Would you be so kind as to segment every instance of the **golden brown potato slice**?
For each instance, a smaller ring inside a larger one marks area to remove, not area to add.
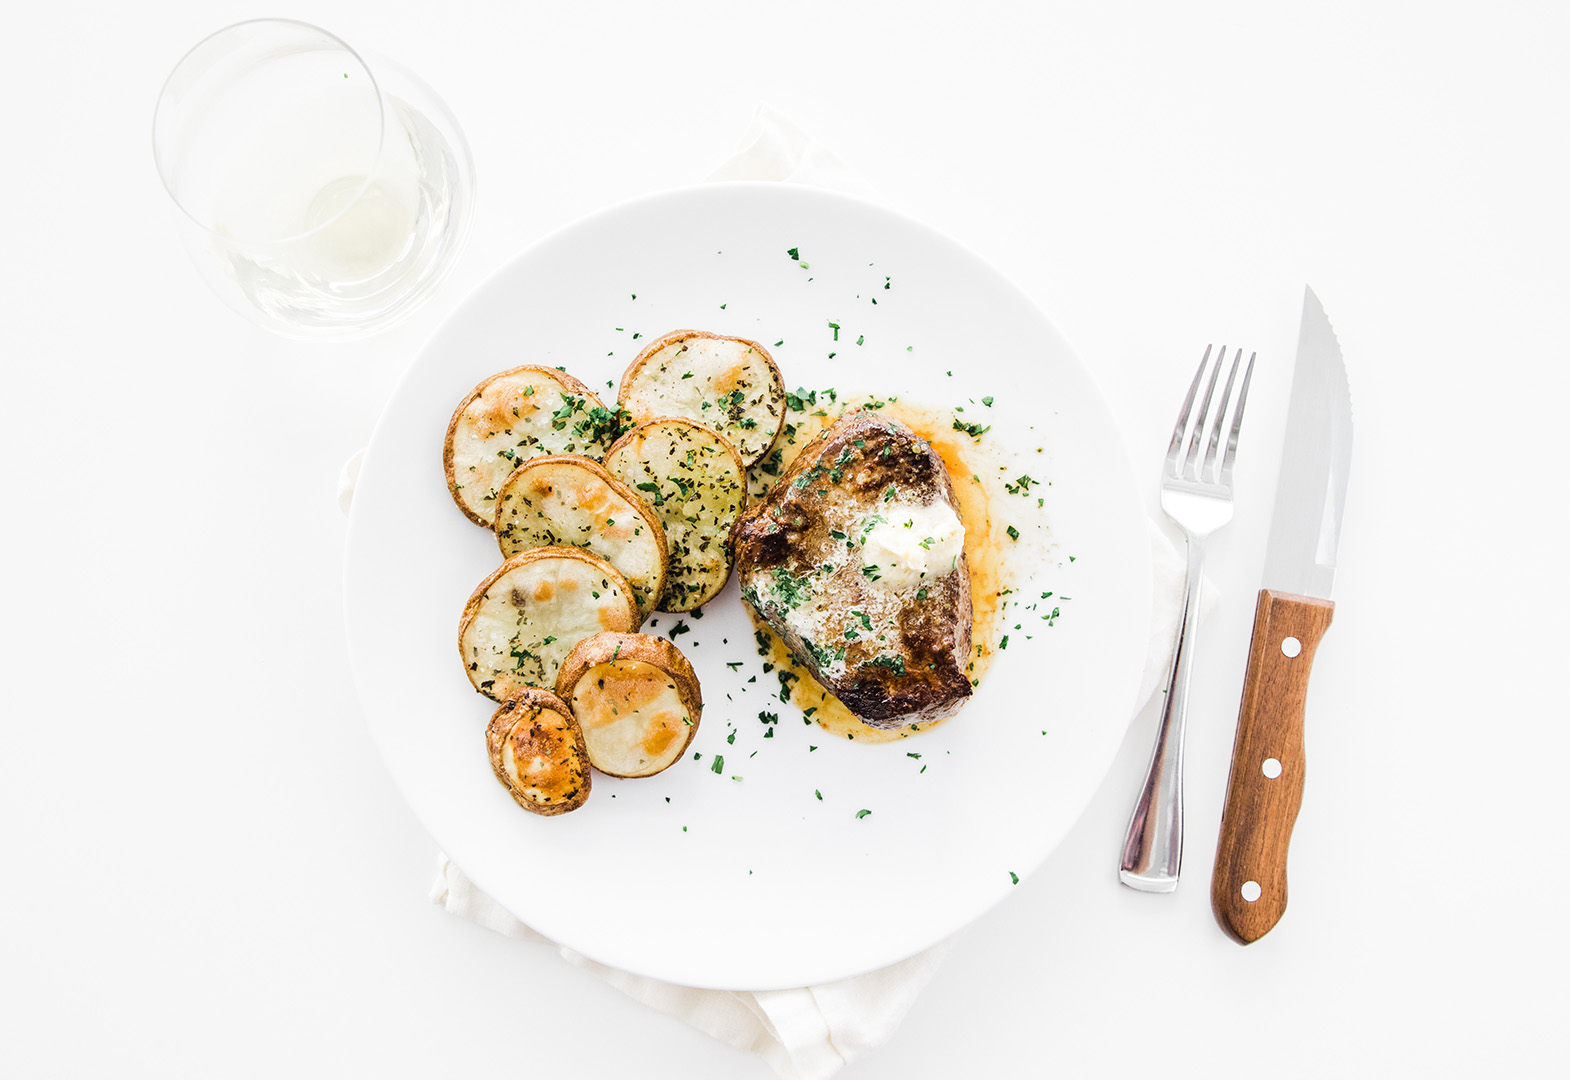
[[[646,500],[663,525],[669,554],[661,610],[684,613],[705,603],[721,591],[729,577],[730,565],[726,541],[733,523],[747,501],[747,475],[735,446],[713,429],[685,418],[674,417],[649,420],[621,437],[606,454],[605,468]]]
[[[591,791],[591,772],[587,747],[581,731],[566,705],[551,692],[533,687],[522,687],[499,706],[487,726],[486,743],[494,774],[521,808],[543,816],[554,816],[576,809],[586,801]]]
[[[579,640],[605,630],[630,631],[637,625],[637,607],[630,587],[621,573],[600,557],[576,547],[531,548],[507,560],[481,583],[468,600],[460,621],[459,648],[468,677],[478,691],[501,702],[523,686],[553,687],[561,661]]]
[[[624,374],[619,390],[620,404],[638,424],[659,417],[681,416],[706,424],[724,435],[737,449],[745,465],[750,465],[766,454],[779,435],[786,410],[785,391],[779,371],[768,352],[757,342],[692,330],[678,330],[652,341],[635,359]]]
[[[558,697],[568,703],[584,734],[591,764],[602,772],[617,777],[642,777],[658,773],[679,759],[696,733],[701,718],[702,702],[697,676],[683,654],[669,641],[651,635],[605,632],[580,641],[562,663],[556,686]]]
[[[537,456],[575,452],[598,460],[623,427],[621,411],[609,409],[581,382],[561,371],[537,366],[522,366],[488,377],[464,398],[451,417],[444,444],[444,468],[449,491],[462,512],[476,523],[490,528],[494,519],[494,502],[499,486],[519,463]]]
[[[638,604],[638,627],[657,607],[666,580],[667,544],[664,527],[646,501],[593,461],[575,454],[530,459],[511,474],[497,491],[495,533],[504,559],[531,548],[562,546],[583,547],[609,562],[625,577]]]

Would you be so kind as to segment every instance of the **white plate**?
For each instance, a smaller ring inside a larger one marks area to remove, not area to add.
[[[1144,656],[1150,606],[1149,552],[1140,502],[1113,422],[1090,376],[1052,325],[1019,290],[974,254],[924,226],[862,201],[792,185],[739,183],[678,190],[615,207],[556,233],[505,267],[441,328],[402,380],[373,435],[354,500],[346,553],[346,619],[354,675],[371,732],[400,788],[437,841],[475,883],[538,931],[604,964],[686,985],[743,990],[797,986],[846,977],[897,961],[940,941],[990,908],[1042,862],[1091,799],[1127,727]],[[691,755],[653,779],[594,778],[591,800],[578,812],[545,820],[520,810],[491,775],[482,734],[493,705],[470,689],[456,649],[457,620],[471,590],[500,560],[492,537],[459,514],[444,487],[440,449],[452,408],[485,375],[522,363],[561,365],[603,394],[644,342],[675,327],[752,337],[769,345],[790,388],[854,387],[937,406],[958,405],[995,426],[988,438],[1031,451],[1058,546],[1033,585],[1068,597],[1052,627],[1034,611],[1007,618],[1011,641],[958,718],[898,744],[860,745],[828,735],[779,700],[776,676],[764,674],[734,580],[677,641],[697,668],[706,705]]]

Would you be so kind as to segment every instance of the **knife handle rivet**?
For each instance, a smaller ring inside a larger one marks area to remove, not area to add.
[[[1281,642],[1281,650],[1284,655],[1289,658],[1295,658],[1300,654],[1302,646],[1300,641],[1296,637],[1288,636]]]
[[[1246,902],[1252,903],[1257,901],[1260,897],[1262,893],[1261,886],[1256,882],[1251,880],[1243,883],[1240,891],[1243,898]]]
[[[1283,770],[1281,762],[1277,759],[1273,757],[1265,760],[1262,764],[1262,772],[1265,777],[1271,779],[1279,778]]]

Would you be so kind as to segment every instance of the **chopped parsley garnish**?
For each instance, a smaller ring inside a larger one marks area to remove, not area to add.
[[[897,675],[906,675],[906,670],[903,658],[896,656],[878,656],[866,662],[866,666],[875,666],[887,668]]]
[[[572,428],[575,435],[590,442],[611,443],[633,425],[631,415],[618,404],[613,410],[598,405],[587,410],[584,418],[574,422]],[[583,398],[578,398],[578,411],[582,411]]]
[[[1019,539],[1020,534],[1017,528],[1012,525],[1010,525],[1005,529],[1011,540],[1016,541]]]
[[[811,594],[808,585],[809,577],[796,578],[784,566],[776,566],[773,570],[774,590],[781,603],[791,609],[797,608]]]
[[[721,774],[724,767],[724,759],[723,755],[715,755],[711,767],[711,771],[716,774]]]
[[[861,809],[855,815],[858,820],[864,818],[872,813],[869,809]]]
[[[798,387],[795,393],[786,392],[786,404],[789,409],[800,412],[806,412],[809,406],[817,404],[817,391],[810,391]]]
[[[564,430],[574,411],[580,411],[584,403],[584,397],[572,395],[563,395],[563,405],[552,414],[552,428],[556,430]]]
[[[953,422],[953,430],[964,432],[974,438],[978,439],[990,429],[990,425],[983,426],[978,424],[966,424],[956,417]]]
[[[844,659],[845,653],[844,647],[822,646],[803,638],[803,644],[820,669],[825,669],[835,662]]]

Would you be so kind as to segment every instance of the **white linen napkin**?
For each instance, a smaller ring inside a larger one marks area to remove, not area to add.
[[[510,937],[552,947],[567,961],[598,976],[627,995],[728,1044],[757,1053],[785,1080],[821,1080],[887,1042],[937,969],[953,938],[888,967],[840,981],[793,989],[747,992],[719,991],[680,986],[606,967],[537,933],[480,890],[443,853],[430,898],[451,913]],[[874,199],[878,193],[832,153],[775,110],[765,105],[758,107],[735,154],[709,176],[709,180],[771,180],[819,185]],[[1152,522],[1150,529],[1154,583],[1154,613],[1143,681],[1138,699],[1141,709],[1164,684],[1181,615],[1185,562],[1167,536]],[[364,450],[346,461],[339,478],[339,506],[347,515]],[[1205,601],[1215,594],[1207,586]]]

